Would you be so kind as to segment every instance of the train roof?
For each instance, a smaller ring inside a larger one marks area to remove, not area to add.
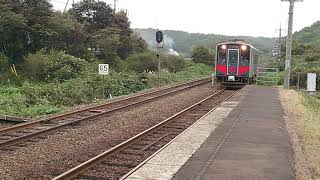
[[[225,44],[237,44],[246,45],[255,50],[261,53],[263,53],[261,51],[256,48],[252,45],[242,41],[234,41],[236,42],[231,41],[227,41],[225,42],[221,42],[217,44],[217,46]]]

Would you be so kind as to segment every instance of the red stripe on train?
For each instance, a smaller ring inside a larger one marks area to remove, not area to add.
[[[227,70],[227,66],[223,65],[217,65],[216,67],[216,71],[217,71],[219,75],[226,75]]]
[[[227,66],[217,65],[216,67],[216,71],[217,71],[219,75],[226,75],[227,73]],[[239,70],[238,75],[242,76],[241,75],[249,74],[250,67],[248,66],[239,66]],[[236,67],[231,67],[230,66],[229,71],[232,72],[236,71]]]
[[[240,76],[245,74],[249,74],[249,68],[250,70],[249,66],[239,66],[239,72],[238,73]]]

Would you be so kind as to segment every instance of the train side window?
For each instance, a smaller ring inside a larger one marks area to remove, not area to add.
[[[258,64],[259,60],[259,56],[255,54],[253,57],[253,64]]]

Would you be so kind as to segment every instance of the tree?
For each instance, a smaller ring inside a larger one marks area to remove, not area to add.
[[[132,30],[130,27],[130,22],[127,16],[127,12],[121,11],[115,14],[115,26],[119,28],[121,30],[120,37],[120,42],[117,51],[118,56],[122,59],[126,59],[131,53],[136,52],[142,52],[146,50],[147,49],[147,45],[145,41],[135,33],[134,34]]]
[[[27,54],[29,52],[34,52],[39,49],[46,48],[48,38],[52,31],[48,28],[47,24],[53,12],[51,4],[46,0],[0,0],[0,31],[1,51],[5,53],[10,59],[15,60],[21,59],[23,55]]]
[[[120,35],[121,31],[119,28],[115,27],[108,27],[104,29],[98,31],[95,36],[92,37],[93,41],[93,44],[96,44],[99,50],[104,54],[103,58],[114,59],[117,55],[117,49],[120,43]]]
[[[27,23],[26,25],[27,20],[25,18],[22,14],[18,14],[12,11],[12,6],[11,6],[7,4],[1,4],[0,7],[0,51],[2,52],[12,60],[20,58],[25,54],[25,46],[27,38],[25,35],[27,31]]]
[[[117,53],[120,58],[124,59],[128,57],[128,56],[133,50],[132,44],[130,43],[131,41],[131,37],[132,31],[130,28],[130,23],[128,19],[127,14],[123,11],[121,11],[115,14],[115,26],[119,28],[121,30],[120,35],[120,41],[119,45],[117,49]]]
[[[134,35],[130,27],[130,23],[126,12],[122,11],[115,13],[111,7],[104,2],[97,1],[93,0],[85,0],[74,5],[72,9],[69,10],[70,14],[74,16],[77,20],[85,25],[85,31],[89,34],[89,38],[87,46],[91,48],[100,58],[112,60],[116,57],[120,57],[123,60],[127,58],[132,52],[136,51],[140,51],[146,50],[146,45],[142,39]]]
[[[59,12],[55,12],[50,18],[48,22],[48,26],[52,31],[52,32],[49,37],[48,46],[50,49],[65,50],[67,53],[77,57],[83,57],[87,50],[86,44],[88,39],[88,35],[85,30],[84,25],[80,23],[72,16],[68,14],[63,14]]]
[[[133,48],[133,52],[141,53],[147,50],[148,46],[144,39],[141,38],[138,34],[139,33],[132,33],[131,36],[131,41],[129,42]]]
[[[47,44],[49,40],[50,35],[54,32],[48,27],[48,23],[53,12],[52,6],[49,2],[48,0],[25,0],[23,1],[18,1],[20,2],[23,9],[22,8],[22,13],[26,19],[28,27],[26,47],[28,52],[35,52],[40,49],[43,48],[47,48]]]
[[[113,10],[111,7],[104,2],[100,1],[90,0],[84,0],[80,2],[73,5],[73,6],[69,11],[69,13],[75,17],[80,23],[84,24],[88,33],[93,34],[97,31],[106,28],[110,26],[115,22]]]
[[[126,12],[122,11],[115,13],[111,7],[104,2],[93,0],[84,0],[73,5],[73,8],[69,10],[69,13],[54,12],[49,0],[0,0],[0,53],[4,53],[10,59],[16,61],[30,53],[34,53],[42,49],[49,51],[52,50],[62,50],[69,54],[78,57],[85,58],[94,53],[100,58],[104,60],[124,59],[134,52],[141,52],[146,50],[146,44],[142,39],[133,34]]]
[[[215,58],[214,54],[209,51],[209,49],[208,49],[203,46],[199,46],[194,48],[193,47],[192,54],[192,60],[197,63],[201,63],[209,65],[214,65],[214,56]]]

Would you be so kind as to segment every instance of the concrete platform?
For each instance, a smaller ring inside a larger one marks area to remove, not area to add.
[[[146,179],[151,180],[156,179],[193,180],[203,179],[214,180],[286,180],[295,179],[292,162],[293,160],[293,152],[285,126],[283,115],[283,110],[278,95],[277,89],[265,87],[248,86],[243,89],[234,97],[220,107],[209,113],[204,117],[152,157],[139,169],[130,175],[127,179],[134,180],[140,179],[142,180]]]

